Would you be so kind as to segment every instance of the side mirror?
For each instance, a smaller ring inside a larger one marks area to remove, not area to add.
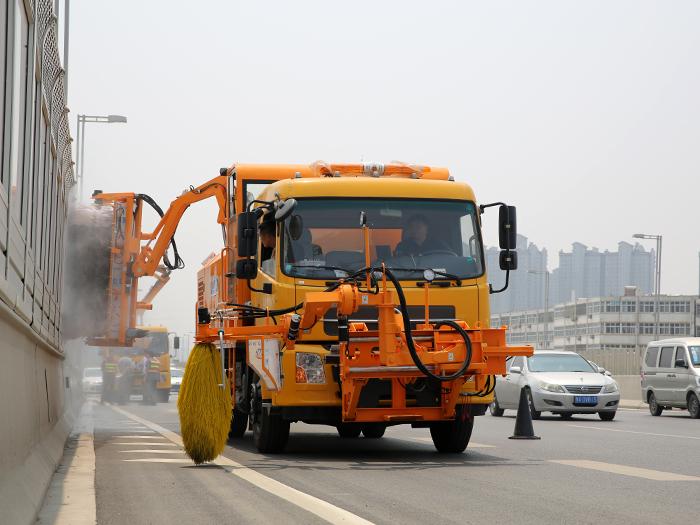
[[[258,270],[257,262],[252,259],[239,259],[236,264],[236,270],[235,274],[237,279],[244,279],[248,280],[257,278]]]
[[[522,371],[521,367],[517,366],[512,366],[509,371],[509,373],[514,374],[521,374],[522,372]]]
[[[598,373],[603,374],[607,373],[606,372],[606,369],[600,366],[595,367],[597,368]]]
[[[503,204],[499,206],[499,245],[502,250],[515,250],[516,246],[517,233],[516,214],[516,207]]]
[[[177,350],[179,350],[180,346],[180,338],[177,336],[176,335],[173,339],[173,348]]]
[[[282,222],[293,212],[297,205],[297,201],[293,198],[289,198],[284,201],[278,208],[275,213],[274,218],[276,222]]]
[[[675,362],[675,367],[678,368],[688,368],[688,366],[685,360],[683,359],[677,359]]]
[[[257,252],[258,238],[258,231],[257,227],[258,219],[258,213],[254,212],[245,212],[238,214],[237,220],[238,242],[238,250],[237,252],[239,257],[246,257],[255,256]]]
[[[502,270],[507,271],[512,270],[516,270],[518,265],[517,256],[517,252],[505,249],[500,252],[499,259],[499,265]]]

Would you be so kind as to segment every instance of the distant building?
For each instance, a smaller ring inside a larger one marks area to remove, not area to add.
[[[655,296],[643,295],[618,295],[605,297],[583,298],[554,306],[551,311],[548,320],[542,311],[520,311],[491,316],[491,326],[508,326],[507,340],[509,344],[529,344],[539,348],[544,348],[576,351],[616,373],[630,374],[639,373],[639,360],[646,345],[655,338]],[[695,295],[661,295],[659,299],[659,339],[686,336],[700,336],[700,298]]]
[[[656,255],[654,250],[646,251],[642,245],[618,242],[618,251],[602,251],[574,241],[571,252],[559,251],[559,266],[550,273],[549,304],[565,303],[580,298],[622,295],[626,286],[636,287],[641,294],[653,294]],[[518,235],[516,249],[518,253],[518,269],[511,273],[509,288],[505,292],[491,296],[491,313],[503,313],[524,310],[544,310],[545,276],[548,266],[548,254],[545,248],[539,248],[522,235]],[[498,259],[500,250],[494,247],[486,249],[486,260],[489,271],[489,280],[495,288],[501,287],[505,277],[504,272],[500,271]]]
[[[501,293],[491,295],[491,313],[497,313],[538,308],[544,309],[545,272],[547,268],[547,250],[538,248],[535,244],[528,242],[527,237],[518,234],[517,239],[516,250],[518,254],[518,270],[511,272],[509,286],[507,290]],[[505,273],[499,269],[499,249],[491,247],[486,250],[486,261],[489,272],[489,281],[496,289],[503,286],[505,278]]]
[[[655,250],[646,251],[643,246],[622,241],[618,243],[618,251],[614,252],[609,251],[601,252],[596,248],[591,249],[578,242],[573,243],[571,252],[559,251],[559,267],[553,270],[550,287],[551,303],[561,303],[571,301],[577,298],[622,295],[626,286],[635,286],[641,294],[649,294],[653,292],[653,287],[655,268]]]

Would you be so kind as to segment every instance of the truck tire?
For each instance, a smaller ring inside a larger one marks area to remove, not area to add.
[[[433,442],[438,452],[443,453],[461,453],[467,448],[471,435],[473,427],[474,419],[471,415],[468,408],[463,405],[457,405],[456,410],[455,419],[452,421],[432,423],[430,427],[430,431]]]
[[[160,389],[162,390],[158,390],[157,394],[159,403],[168,403],[169,401],[170,391],[167,389]]]
[[[261,407],[261,411],[256,416],[253,423],[253,434],[255,446],[259,452],[272,454],[283,452],[289,437],[290,425],[289,421],[283,420],[281,414],[271,414],[269,408]]]
[[[230,425],[229,436],[231,438],[239,438],[243,437],[248,427],[248,414],[241,411],[236,408],[232,409],[232,416]]]
[[[336,428],[340,437],[343,438],[358,438],[363,428],[359,425],[350,423],[342,423],[338,425],[337,424]]]
[[[377,439],[382,438],[386,430],[386,425],[379,423],[370,423],[362,426],[362,433],[365,438],[373,439]]]

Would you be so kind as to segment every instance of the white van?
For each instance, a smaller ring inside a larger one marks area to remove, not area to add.
[[[700,338],[675,338],[651,342],[647,347],[641,366],[641,377],[642,397],[649,405],[650,412],[654,416],[658,416],[667,408],[680,408],[688,410],[692,418],[700,418]]]

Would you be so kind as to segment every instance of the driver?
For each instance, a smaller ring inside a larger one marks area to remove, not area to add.
[[[276,229],[274,221],[265,221],[259,226],[261,245],[261,268],[265,273],[274,278],[275,276],[275,256],[276,234]]]
[[[434,239],[430,239],[428,235],[429,231],[428,220],[424,215],[418,214],[410,217],[403,232],[402,239],[397,245],[395,251],[395,256],[419,256],[432,251],[441,250],[445,250],[446,248],[443,243]]]

